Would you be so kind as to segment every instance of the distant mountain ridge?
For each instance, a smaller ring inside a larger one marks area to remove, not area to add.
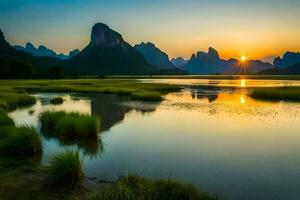
[[[138,51],[144,56],[148,63],[155,66],[160,69],[173,69],[177,67],[171,62],[170,63],[169,57],[166,53],[162,51],[152,43],[150,42],[145,43],[143,42],[139,44],[137,44],[133,47]]]
[[[181,57],[176,57],[178,58],[172,58],[171,61],[173,64],[174,65],[179,68],[182,69],[184,65],[185,66],[188,62],[190,60],[185,60],[185,59]]]
[[[19,45],[15,45],[14,48],[15,48],[19,51],[23,51],[31,54],[37,57],[47,56],[52,57],[58,58],[63,60],[68,59],[75,55],[79,53],[80,51],[77,49],[70,51],[69,55],[59,54],[43,45],[40,45],[37,49],[33,44],[29,42],[27,43],[26,43],[25,47]]]
[[[217,50],[211,47],[210,46],[207,53],[202,51],[197,52],[197,53],[192,55],[189,61],[183,68],[184,69],[191,74],[240,74],[257,73],[263,70],[268,69],[274,67],[269,63],[265,63],[261,61],[257,60],[250,60],[243,63],[233,58],[228,60],[222,59],[220,57]]]
[[[285,53],[282,58],[280,57],[276,57],[274,60],[273,65],[280,68],[285,68],[291,66],[295,64],[300,63],[300,53],[298,52],[289,52],[289,51]]]

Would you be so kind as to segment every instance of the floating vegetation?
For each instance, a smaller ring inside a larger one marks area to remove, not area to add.
[[[51,98],[50,103],[55,105],[62,104],[63,104],[63,98],[61,97],[56,97],[52,99]]]

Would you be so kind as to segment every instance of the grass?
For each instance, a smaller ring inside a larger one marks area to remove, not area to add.
[[[61,97],[56,97],[52,99],[51,98],[50,103],[55,105],[62,104],[63,104],[63,98]]]
[[[111,187],[107,187],[103,189],[103,191],[97,193],[93,193],[88,196],[88,200],[116,200],[114,199],[123,200],[185,200],[213,200],[217,199],[217,198],[196,189],[196,187],[190,184],[177,181],[169,179],[159,180],[152,180],[144,178],[137,176],[129,175],[129,176],[122,178],[118,181]]]
[[[153,101],[160,101],[162,100],[162,96],[159,92],[145,91],[136,91],[138,92],[134,92],[131,96],[131,99],[134,100]]]
[[[39,135],[33,127],[25,126],[17,127],[11,126],[7,126],[1,129],[6,131],[6,135],[0,140],[0,154],[3,156],[11,156],[19,158],[32,158],[37,155],[40,155],[42,151],[42,144],[41,139]]]
[[[55,154],[51,157],[50,164],[49,173],[50,177],[54,184],[69,186],[73,188],[79,186],[84,177],[82,169],[83,161],[80,157],[78,151],[67,150],[66,151]]]
[[[150,92],[150,94],[155,93],[155,97],[159,95],[161,100],[163,96],[168,93],[181,90],[178,86],[166,84],[150,83],[143,83],[137,80],[129,79],[70,79],[68,80],[0,80],[0,91],[7,90],[5,91],[16,90],[30,92],[68,92],[91,93],[106,93],[117,94],[130,97],[136,95],[141,101],[145,100],[146,102],[149,98],[149,95],[138,95]]]
[[[10,110],[10,111],[20,107],[23,107],[35,104],[36,103],[36,99],[33,97],[26,94],[12,93],[0,92],[0,107],[4,108],[6,110]]]
[[[280,100],[295,101],[300,101],[300,87],[280,87],[278,88],[258,88],[254,89],[252,93],[249,95],[253,98],[263,100],[267,100],[276,101]]]
[[[40,118],[42,129],[46,134],[55,136],[59,137],[63,137],[71,139],[79,139],[91,137],[97,137],[100,130],[100,121],[98,117],[85,114],[81,114],[76,112],[67,113],[63,111],[46,111],[41,114]]]

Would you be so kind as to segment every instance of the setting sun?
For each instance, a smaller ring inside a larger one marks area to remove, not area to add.
[[[245,62],[247,58],[244,56],[242,56],[241,59],[242,62]]]

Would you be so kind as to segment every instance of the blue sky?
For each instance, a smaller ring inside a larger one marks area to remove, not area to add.
[[[125,39],[133,45],[142,41],[149,41],[153,42],[172,57],[177,56],[183,56],[187,58],[193,53],[199,50],[206,50],[210,45],[217,49],[224,58],[237,57],[244,55],[250,58],[256,59],[283,54],[286,50],[300,51],[300,14],[299,10],[300,0],[246,1],[229,0],[225,1],[217,0],[205,1],[188,0],[184,1],[174,0],[133,0],[129,1],[121,0],[72,0],[12,0],[6,1],[0,0],[0,27],[10,43],[24,45],[28,40],[36,45],[43,44],[56,51],[65,53],[75,48],[83,48],[89,41],[91,26],[97,22],[103,22],[122,34]]]

